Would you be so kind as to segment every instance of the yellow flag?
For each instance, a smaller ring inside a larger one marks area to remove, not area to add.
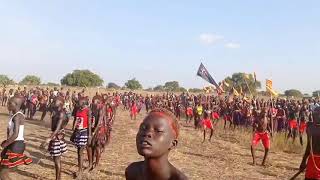
[[[202,89],[206,92],[204,93],[209,93],[213,92],[214,88],[211,86],[207,86]]]
[[[237,90],[233,87],[233,92],[234,96],[239,96],[240,95]]]
[[[266,87],[269,87],[269,89],[273,89],[273,84],[272,80],[268,79],[266,79]]]
[[[266,79],[266,91],[268,92],[273,96],[277,97],[279,95],[273,88],[273,84],[272,80],[268,79]]]
[[[279,94],[271,88],[267,86],[266,88],[268,93],[269,92],[272,96],[277,97]]]
[[[243,98],[243,99],[248,102],[250,102],[250,99],[246,97]]]
[[[249,74],[245,74],[244,77],[249,80],[250,78]]]
[[[227,87],[231,86],[228,84],[230,83],[228,83],[225,81],[223,81],[224,85]]]

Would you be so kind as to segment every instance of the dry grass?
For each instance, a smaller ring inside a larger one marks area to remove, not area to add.
[[[286,140],[286,135],[283,131],[282,133],[276,133],[271,139],[272,144],[271,145],[271,152],[283,152],[295,154],[303,154],[306,146],[307,145],[301,146],[299,142],[299,137],[297,137],[295,142],[293,143],[292,139]],[[252,135],[252,129],[250,128],[237,128],[226,137],[225,138],[233,139],[233,141],[240,144],[241,145],[245,146],[249,146],[251,145]],[[226,130],[223,129],[223,124],[221,120],[217,125],[216,130],[217,134],[219,134],[224,137],[226,135],[224,135]],[[306,135],[305,136],[304,134],[303,139],[304,145],[307,142]]]

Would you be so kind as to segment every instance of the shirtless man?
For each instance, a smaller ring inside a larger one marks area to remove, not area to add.
[[[261,112],[257,112],[257,115],[254,120],[253,125],[253,137],[252,141],[251,150],[253,161],[253,165],[256,165],[255,149],[261,139],[265,150],[265,154],[263,160],[262,165],[265,166],[266,161],[270,147],[270,138],[269,133],[267,130],[268,125],[267,112],[266,108],[263,108]]]
[[[301,173],[303,171],[306,169],[305,179],[307,180],[320,179],[320,107],[316,107],[313,112],[313,122],[309,122],[308,124],[307,133],[307,145],[304,156],[301,163],[300,168]]]

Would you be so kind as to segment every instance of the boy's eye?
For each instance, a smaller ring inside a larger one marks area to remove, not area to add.
[[[155,131],[159,133],[165,132],[161,129],[156,129]]]
[[[146,130],[146,125],[142,124],[140,127],[141,130]]]

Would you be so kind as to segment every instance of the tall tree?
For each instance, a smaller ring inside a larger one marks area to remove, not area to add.
[[[0,75],[0,85],[4,86],[5,88],[7,85],[11,85],[16,83],[6,75]]]
[[[240,73],[235,73],[230,77],[228,77],[224,80],[229,86],[230,87],[224,86],[224,90],[231,92],[231,91],[233,87],[239,91],[240,91],[241,88],[243,92],[247,94],[251,93],[249,92],[256,93],[257,91],[257,89],[261,88],[261,82],[259,81],[255,81],[255,79],[253,75],[252,74]]]
[[[19,84],[24,85],[39,85],[41,84],[41,80],[40,77],[33,75],[28,75],[24,77],[19,83]]]
[[[130,80],[128,80],[125,84],[126,88],[128,88],[132,90],[136,90],[141,89],[143,88],[139,81],[134,78]]]
[[[72,86],[87,87],[102,86],[103,82],[104,82],[102,78],[98,75],[88,70],[75,70],[71,73],[69,73],[62,78],[61,80],[61,84],[63,85]]]
[[[171,91],[169,92],[176,91],[180,91],[180,87],[179,82],[175,81],[169,81],[168,83],[167,81],[163,87],[165,91]]]
[[[312,94],[313,97],[320,97],[320,90],[316,90],[318,91],[314,91]]]
[[[158,85],[152,89],[155,91],[164,91],[164,87],[161,85]]]
[[[112,89],[110,88],[115,89],[120,89],[121,87],[115,83],[111,82],[109,84],[108,82],[107,88],[109,88]]]
[[[289,89],[291,90],[287,90],[284,92],[285,96],[292,97],[303,97],[303,95],[299,90],[293,89]]]

